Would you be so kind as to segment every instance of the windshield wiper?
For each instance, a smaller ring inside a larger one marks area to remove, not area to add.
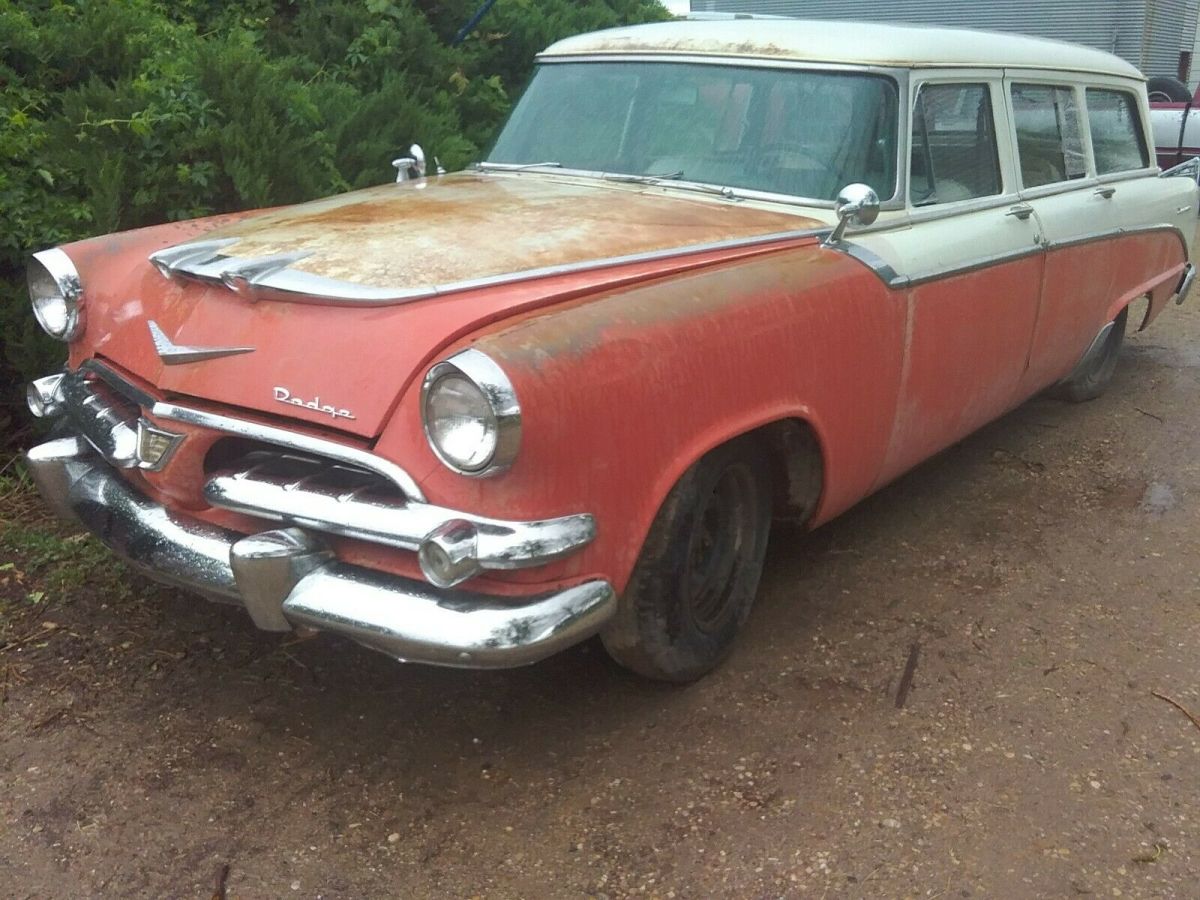
[[[683,176],[683,170],[670,173],[658,174],[650,174],[602,173],[600,179],[614,182],[644,184],[654,185],[664,180],[680,180]]]
[[[686,181],[677,183],[672,186],[677,189],[718,195],[728,200],[732,200],[741,199],[737,193],[731,187],[695,182]]]
[[[486,162],[481,162],[477,164],[478,168],[485,170],[510,171],[518,171],[527,169],[544,168],[563,168],[562,163],[555,161],[545,161],[541,162],[518,164]]]

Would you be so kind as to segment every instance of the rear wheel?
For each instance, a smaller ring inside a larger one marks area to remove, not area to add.
[[[691,467],[669,493],[654,521],[633,574],[619,604],[617,614],[601,634],[606,649],[622,665],[648,678],[684,683],[702,676],[726,657],[753,604],[762,570],[769,530],[772,503],[768,459],[756,442],[744,437],[715,449]]]
[[[1111,329],[1100,346],[1091,348],[1073,372],[1054,388],[1054,396],[1070,402],[1083,402],[1094,399],[1102,394],[1113,377],[1124,338],[1128,313],[1127,307],[1114,319]]]

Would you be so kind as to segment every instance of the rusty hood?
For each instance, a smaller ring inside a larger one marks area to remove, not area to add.
[[[99,354],[168,393],[302,420],[369,438],[379,434],[401,392],[449,344],[490,323],[560,300],[793,244],[822,223],[804,216],[701,195],[686,195],[655,188],[548,176],[465,173],[433,180],[383,186],[241,218],[171,225],[83,242],[66,248],[81,270],[87,307],[87,329],[72,358]],[[238,284],[159,271],[147,261],[152,254],[205,243],[220,248],[208,271],[250,260],[285,259],[284,284],[316,285],[317,293],[238,291]],[[172,354],[171,348],[242,351],[225,355]]]
[[[441,178],[375,187],[271,212],[213,232],[208,237],[222,243],[219,254],[238,260],[286,258],[289,271],[311,275],[314,295],[329,281],[360,288],[367,302],[449,292],[461,286],[525,277],[545,271],[757,235],[814,227],[818,223],[802,217],[658,187],[530,173],[461,173]]]

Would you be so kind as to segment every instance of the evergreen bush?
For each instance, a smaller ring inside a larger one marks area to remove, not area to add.
[[[30,252],[88,236],[219,212],[289,203],[390,179],[389,161],[418,140],[451,171],[480,155],[528,78],[533,54],[561,36],[668,16],[656,0],[499,0],[473,33],[455,47],[453,38],[483,0],[82,0],[0,0],[0,450],[16,448],[29,421],[22,398],[24,381],[60,366],[64,347],[41,334],[28,310],[23,268]]]

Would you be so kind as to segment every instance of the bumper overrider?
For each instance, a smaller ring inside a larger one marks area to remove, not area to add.
[[[530,597],[496,597],[455,586],[483,569],[514,569],[540,565],[576,551],[594,538],[594,522],[586,514],[536,522],[509,522],[477,517],[429,504],[404,471],[363,451],[292,432],[156,401],[105,369],[93,367],[37,381],[30,388],[30,406],[41,415],[59,418],[58,437],[28,450],[24,460],[42,496],[60,517],[78,521],[131,565],[153,578],[215,599],[242,604],[260,629],[278,631],[306,628],[338,633],[401,660],[458,667],[501,668],[534,663],[596,633],[615,610],[616,596],[608,581],[594,580]],[[279,454],[261,452],[212,474],[204,488],[209,504],[273,521],[282,526],[247,535],[202,521],[157,503],[119,473],[119,469],[161,467],[174,450],[177,436],[159,425],[164,418],[279,447]],[[321,537],[326,532],[419,552],[428,583],[341,562]]]

